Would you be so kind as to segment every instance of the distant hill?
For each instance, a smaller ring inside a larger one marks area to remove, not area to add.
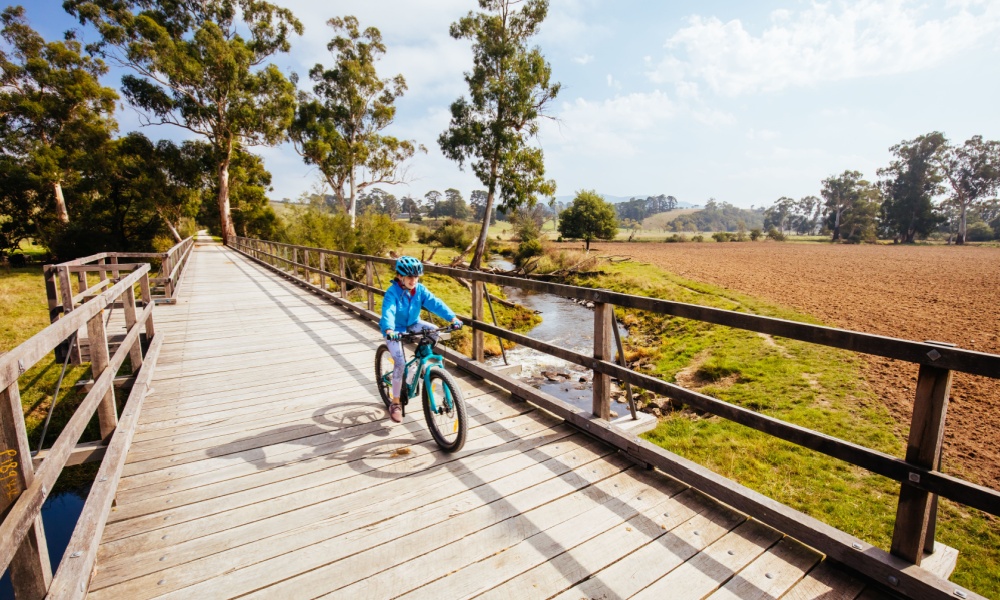
[[[607,194],[600,194],[606,202],[616,204],[629,201],[633,198],[643,198],[654,197],[659,194],[653,195],[616,196]],[[564,204],[571,204],[576,195],[564,195],[562,196],[556,196],[557,202]],[[677,200],[677,208],[698,208],[701,206],[699,205]]]

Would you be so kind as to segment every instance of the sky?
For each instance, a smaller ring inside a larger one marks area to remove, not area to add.
[[[544,151],[547,176],[555,180],[560,198],[588,188],[610,196],[672,195],[682,202],[698,205],[712,198],[746,208],[768,206],[780,197],[818,196],[823,178],[856,169],[872,181],[891,160],[890,146],[936,130],[958,144],[977,134],[1000,140],[1000,0],[831,0],[827,2],[792,0],[656,2],[629,0],[550,0],[549,13],[533,43],[543,51],[562,90],[541,122],[537,143]],[[442,156],[436,140],[449,123],[449,105],[468,91],[463,75],[473,65],[470,44],[449,37],[448,25],[479,7],[475,0],[329,0],[271,0],[292,10],[305,26],[304,36],[292,38],[292,52],[271,59],[285,74],[298,73],[300,89],[311,89],[307,71],[317,63],[333,64],[326,46],[334,31],[324,23],[334,16],[355,15],[363,27],[378,27],[388,50],[377,66],[382,78],[403,74],[409,89],[397,102],[397,117],[387,133],[425,145],[428,152],[409,161],[409,183],[384,188],[399,197],[455,187],[465,195],[483,187],[472,173]],[[295,199],[316,189],[320,176],[287,145],[256,149],[273,175],[272,199]],[[62,11],[60,0],[24,2],[30,24],[48,40],[80,25]],[[184,130],[166,126],[141,127],[134,109],[122,105],[117,116],[122,133],[140,128],[150,139],[184,139]],[[122,71],[114,69],[104,84],[117,88]],[[96,40],[93,31],[80,30],[84,42]]]

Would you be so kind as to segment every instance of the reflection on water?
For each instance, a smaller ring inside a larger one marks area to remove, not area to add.
[[[524,335],[529,337],[586,355],[593,355],[593,310],[565,298],[549,294],[530,291],[508,286],[503,288],[507,299],[539,312],[542,322]],[[540,378],[545,382],[533,386],[584,410],[590,411],[592,407],[591,370],[523,346],[518,346],[512,350],[507,350],[508,362],[522,365],[521,379]],[[513,264],[503,259],[492,259],[490,265],[507,270],[513,269]],[[503,357],[493,357],[486,362],[492,365],[503,365]],[[557,381],[546,379],[545,375],[554,376]],[[612,410],[624,414],[613,406]]]
[[[47,498],[41,509],[41,514],[46,537],[52,570],[55,571],[67,546],[83,508],[90,486],[88,485],[81,488],[62,492],[58,492]],[[5,571],[0,579],[0,599],[14,598],[12,585],[10,581],[9,573]]]

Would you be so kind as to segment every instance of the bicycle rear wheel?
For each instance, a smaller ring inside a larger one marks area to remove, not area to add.
[[[376,351],[375,360],[375,372],[378,389],[386,409],[388,410],[392,397],[392,375],[394,367],[394,362],[390,352],[386,344],[381,344]]]
[[[456,452],[464,446],[467,433],[467,421],[464,397],[457,383],[451,375],[442,369],[434,367],[429,372],[429,385],[425,386],[423,392],[424,415],[433,438],[440,448],[446,452]],[[431,401],[432,397],[436,406],[432,410]]]

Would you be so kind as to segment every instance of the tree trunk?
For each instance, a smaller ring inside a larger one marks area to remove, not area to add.
[[[967,213],[966,204],[962,201],[958,232],[955,243],[958,245],[964,245],[966,241],[967,229]]]
[[[355,228],[356,216],[356,204],[355,181],[355,175],[352,168],[350,175],[350,196],[349,209],[350,225],[353,230]]]
[[[840,236],[840,222],[841,218],[842,210],[837,210],[835,213],[835,220],[833,232],[833,241],[839,240]]]
[[[221,233],[223,240],[223,244],[228,245],[231,239],[235,237],[236,233],[231,215],[229,196],[229,169],[231,157],[231,147],[223,159],[218,166],[218,175],[219,183],[218,200],[220,215],[220,221]]]
[[[490,181],[484,215],[481,229],[477,245],[470,266],[471,270],[479,270],[481,267],[481,263],[485,248],[492,209],[495,198],[498,161],[494,158],[491,165]]]
[[[171,221],[161,215],[160,215],[163,220],[166,224],[172,235],[175,239],[177,243],[181,243],[183,241],[176,228]]]
[[[69,218],[68,213],[62,189],[60,182],[54,182],[53,185],[56,207],[57,218],[63,223],[69,223]]]

